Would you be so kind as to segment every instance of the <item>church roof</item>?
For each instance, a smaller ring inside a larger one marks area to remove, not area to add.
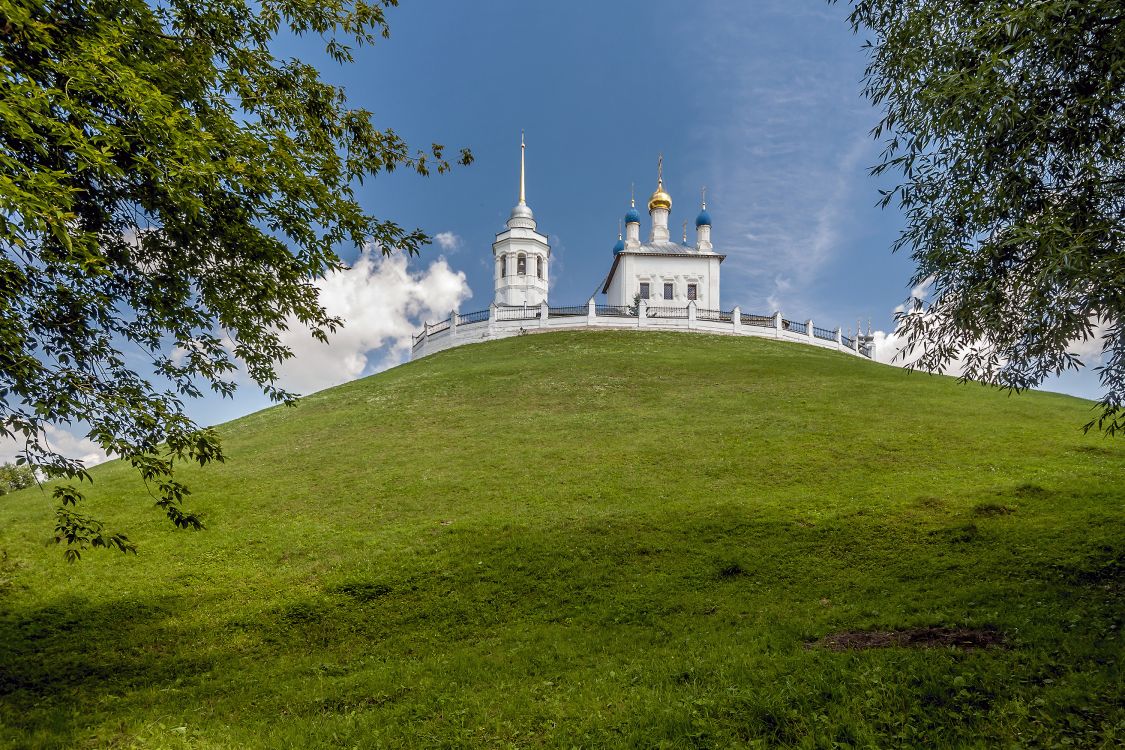
[[[602,286],[602,293],[606,293],[616,271],[622,256],[629,255],[685,256],[691,256],[703,258],[717,257],[721,263],[727,255],[708,252],[701,252],[694,247],[675,242],[669,241],[661,242],[644,243],[633,249],[627,249],[621,252],[615,252],[613,263]]]

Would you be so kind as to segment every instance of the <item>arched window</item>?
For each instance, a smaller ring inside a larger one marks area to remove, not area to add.
[[[543,259],[536,255],[535,262],[536,272],[536,276],[540,279],[544,278],[544,263]]]
[[[507,255],[501,255],[500,258],[501,273],[501,277],[507,277]]]
[[[517,275],[526,275],[526,256],[523,254],[519,254],[517,258]]]

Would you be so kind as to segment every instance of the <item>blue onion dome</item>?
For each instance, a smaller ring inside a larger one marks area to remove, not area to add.
[[[613,248],[613,253],[615,256],[623,251],[625,246],[623,239],[619,238]]]
[[[626,224],[633,223],[640,223],[640,215],[638,211],[635,206],[630,208],[626,215],[624,220]]]
[[[696,227],[707,226],[712,226],[712,221],[710,215],[706,208],[703,208],[698,216],[696,220]]]

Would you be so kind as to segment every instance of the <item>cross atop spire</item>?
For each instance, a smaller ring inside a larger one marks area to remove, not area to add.
[[[662,153],[658,155],[658,189],[662,188],[662,177],[663,161],[663,157]]]
[[[707,190],[706,186],[702,186],[702,209],[706,210],[706,194]]]
[[[635,207],[635,183],[631,183],[631,207]]]

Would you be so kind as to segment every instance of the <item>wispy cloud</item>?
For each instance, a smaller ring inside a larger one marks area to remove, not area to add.
[[[877,146],[869,136],[872,113],[860,98],[856,70],[826,69],[817,46],[826,34],[837,40],[844,38],[842,18],[817,8],[816,13],[789,1],[754,4],[751,14],[759,23],[725,24],[714,19],[715,39],[706,49],[711,69],[722,72],[726,89],[722,100],[709,103],[708,120],[719,124],[706,127],[701,136],[710,158],[707,164],[716,217],[716,237],[728,258],[723,267],[724,298],[748,304],[817,312],[810,288],[837,257],[844,239],[855,225],[852,208],[858,198],[864,207],[874,203],[875,194],[857,196],[856,183],[865,182],[865,161],[873,161]],[[767,53],[776,40],[768,34],[780,24],[810,27],[807,51],[788,49],[777,55]],[[730,2],[711,5],[717,17],[737,10]],[[746,58],[745,49],[759,49],[766,53]],[[746,6],[739,4],[738,16],[746,17]]]

